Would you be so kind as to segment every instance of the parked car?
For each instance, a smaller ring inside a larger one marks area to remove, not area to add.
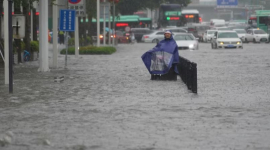
[[[164,31],[156,31],[152,32],[153,33],[143,35],[140,41],[147,43],[157,43],[162,40],[164,39]]]
[[[149,28],[131,28],[131,31],[134,35],[137,42],[141,42],[142,36],[146,34],[148,34],[152,32]]]
[[[210,42],[211,41],[213,36],[214,36],[214,33],[218,30],[206,30],[203,35],[203,42]]]
[[[244,41],[246,33],[247,33],[245,29],[232,29],[237,32],[235,33],[237,33],[239,38],[243,41]]]
[[[245,36],[245,40],[243,41],[248,42],[255,42],[253,43],[262,42],[269,42],[269,36],[264,30],[258,29],[249,29],[248,31],[247,29],[247,34]]]
[[[174,39],[176,42],[178,46],[178,49],[181,50],[197,50],[199,49],[199,45],[198,40],[192,35],[194,34],[188,33],[178,33],[174,34]]]
[[[211,45],[212,49],[227,48],[243,48],[243,44],[241,40],[238,36],[236,32],[234,31],[217,31],[216,33],[215,31],[214,37],[212,39]]]

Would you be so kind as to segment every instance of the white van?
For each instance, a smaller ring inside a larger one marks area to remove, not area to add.
[[[213,28],[213,26],[218,27],[225,26],[225,20],[221,19],[212,19],[210,20],[210,24]]]

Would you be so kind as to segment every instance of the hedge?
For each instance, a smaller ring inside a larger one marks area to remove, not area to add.
[[[30,49],[34,50],[32,51],[34,52],[38,52],[39,50],[39,42],[37,41],[30,41]],[[24,42],[22,40],[21,45],[21,49],[24,50],[25,50],[25,46],[26,46]],[[16,46],[15,42],[14,45]],[[30,50],[26,50],[29,51],[30,53]]]
[[[81,38],[79,39],[79,43],[80,45],[87,44],[92,44],[92,40],[90,36],[85,37],[87,38]],[[75,38],[70,38],[68,41],[68,45],[70,46],[74,46],[75,44]]]
[[[85,47],[80,47],[79,52],[79,54],[83,55],[92,54],[111,54],[117,51],[116,50],[114,47],[99,47],[91,46],[87,46]],[[70,54],[74,55],[75,53],[75,49],[74,47],[70,47],[69,49],[68,47],[68,54]],[[67,53],[66,52],[66,49],[62,49],[60,53],[63,54]]]

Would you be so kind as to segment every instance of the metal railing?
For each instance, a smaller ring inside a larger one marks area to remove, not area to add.
[[[192,91],[193,93],[197,93],[197,64],[193,62],[192,62],[187,59],[183,57],[179,56],[179,64],[177,66],[179,73],[179,75],[184,83],[186,84],[188,89]]]
[[[4,62],[5,62],[4,55],[4,48],[1,42],[0,43],[0,54],[3,61]],[[3,52],[2,53],[2,51],[3,51]]]

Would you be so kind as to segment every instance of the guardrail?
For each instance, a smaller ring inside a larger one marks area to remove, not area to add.
[[[179,75],[184,83],[186,84],[188,89],[192,91],[193,93],[197,93],[197,64],[193,62],[192,62],[187,59],[183,57],[179,56],[179,64],[177,66],[179,73]]]

